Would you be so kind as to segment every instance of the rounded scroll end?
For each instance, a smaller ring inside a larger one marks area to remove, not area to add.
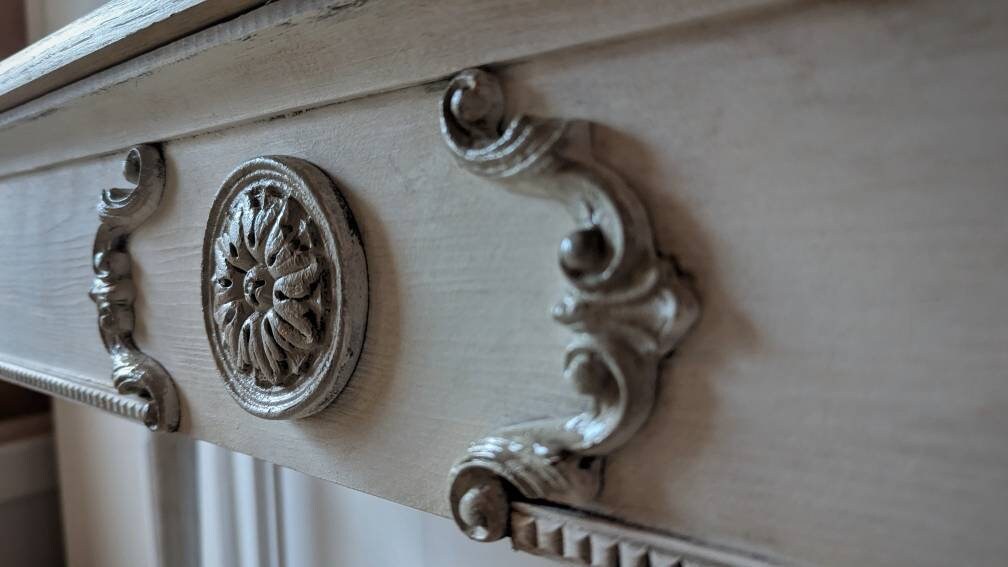
[[[159,204],[165,183],[165,169],[162,154],[157,147],[150,145],[139,145],[130,149],[123,163],[123,175],[126,181],[136,186],[131,188],[112,188],[103,190],[98,206],[98,213],[105,223],[118,227],[133,228],[150,216]]]
[[[508,494],[501,479],[487,469],[476,466],[469,466],[453,471],[453,479],[450,491],[450,498],[453,516],[460,529],[471,539],[482,542],[489,542],[499,540],[507,535],[510,512],[510,506]]]
[[[180,412],[179,403],[173,385],[169,384],[170,392],[164,393],[160,399],[156,398],[150,401],[148,405],[149,410],[144,417],[144,425],[153,432],[165,432],[170,433],[178,430],[180,423]]]
[[[141,353],[129,353],[133,356],[126,356],[115,364],[112,375],[115,388],[121,394],[137,395],[147,401],[144,411],[140,417],[147,428],[156,432],[174,432],[179,428],[181,411],[178,395],[173,381],[164,368],[153,359]]]
[[[123,163],[123,178],[130,183],[135,184],[139,182],[142,158],[141,153],[141,147],[137,146],[130,149]]]
[[[619,394],[613,394],[609,391],[615,388],[613,374],[600,356],[596,352],[586,351],[575,351],[570,357],[564,371],[564,378],[569,383],[581,394],[591,396],[597,400],[606,400]]]
[[[494,75],[479,69],[468,69],[461,72],[450,81],[441,101],[440,116],[440,131],[445,144],[464,168],[480,176],[496,179],[520,178],[525,174],[537,175],[555,168],[561,160],[557,148],[563,145],[568,123],[562,120],[543,119],[519,115],[505,119],[505,99],[500,83]],[[540,190],[536,189],[531,192],[538,194]]]
[[[498,138],[504,110],[503,92],[498,81],[494,76],[479,69],[467,69],[454,77],[449,84],[442,101],[441,124],[442,134],[449,146],[456,150],[476,148],[487,144]]]

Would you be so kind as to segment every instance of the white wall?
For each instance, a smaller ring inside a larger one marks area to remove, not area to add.
[[[148,473],[145,466],[147,433],[143,428],[80,405],[54,400],[53,407],[65,550],[71,566],[132,566],[155,565],[152,501],[147,491]]]

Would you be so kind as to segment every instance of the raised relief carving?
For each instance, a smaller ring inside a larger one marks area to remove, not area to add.
[[[773,564],[765,560],[674,536],[649,531],[610,520],[547,505],[517,502],[511,506],[511,539],[514,549],[575,565],[588,565],[595,567],[721,567],[727,566],[768,567]]]
[[[221,341],[229,357],[237,362],[241,370],[251,375],[258,386],[265,388],[285,386],[312,364],[326,323],[323,317],[321,280],[325,270],[316,253],[317,229],[300,205],[270,185],[246,188],[233,203],[214,249],[214,319],[221,331]]]
[[[652,410],[659,363],[683,337],[698,316],[698,303],[673,262],[657,255],[648,218],[642,203],[617,173],[597,161],[592,155],[590,123],[520,116],[505,121],[503,94],[495,77],[480,70],[465,70],[451,81],[441,103],[441,130],[444,141],[463,167],[478,175],[499,181],[515,192],[563,201],[575,219],[575,228],[559,245],[559,264],[571,287],[553,309],[553,317],[575,333],[566,351],[564,378],[590,399],[590,407],[579,415],[509,426],[475,442],[451,471],[450,505],[457,524],[470,538],[489,542],[513,533],[510,510],[513,499],[550,500],[576,506],[594,499],[601,487],[602,458],[623,444],[640,428]]]
[[[261,417],[274,419],[303,417],[321,410],[339,394],[353,370],[362,347],[368,304],[366,266],[358,230],[350,212],[332,181],[319,169],[305,160],[284,156],[258,157],[239,166],[224,182],[212,207],[204,244],[203,273],[204,319],[217,364],[232,395],[246,410]]]
[[[71,397],[121,413],[139,417],[151,430],[174,431],[178,428],[180,416],[179,402],[173,381],[165,369],[154,359],[140,350],[133,339],[135,316],[133,305],[136,293],[131,273],[131,261],[127,246],[129,235],[157,209],[165,187],[165,169],[160,151],[153,146],[143,145],[130,149],[124,163],[124,177],[136,187],[127,189],[114,188],[103,191],[98,211],[101,222],[94,241],[93,258],[95,279],[89,295],[98,307],[100,335],[113,363],[112,380],[118,394],[139,396],[144,402],[139,410],[131,403],[118,403],[114,396],[97,394],[90,389],[70,388]]]

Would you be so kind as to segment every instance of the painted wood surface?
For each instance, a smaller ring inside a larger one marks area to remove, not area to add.
[[[165,0],[154,2],[139,0],[112,0],[0,62],[0,110],[8,109],[99,71],[211,25],[225,18],[263,3],[263,0]]]
[[[0,175],[36,168],[64,160],[107,153],[126,146],[214,130],[230,124],[264,118],[440,79],[465,67],[523,59],[545,51],[563,49],[757,7],[773,0],[636,0],[627,3],[604,0],[525,0],[503,4],[495,0],[442,0],[436,3],[407,0],[372,0],[366,3],[343,0],[287,0],[273,3],[112,68],[60,90],[0,114]]]
[[[956,6],[924,2],[799,4],[691,26],[674,26],[610,43],[549,53],[499,67],[515,107],[541,114],[588,118],[603,124],[598,152],[641,193],[655,223],[659,247],[694,273],[705,310],[700,325],[665,368],[657,411],[640,436],[611,458],[599,510],[629,521],[793,563],[919,565],[998,564],[1008,551],[1000,526],[1008,506],[1008,228],[1008,177],[1007,37],[1008,8],[993,2]],[[469,441],[501,425],[571,411],[579,402],[560,378],[564,332],[549,320],[548,309],[560,292],[554,247],[569,227],[565,212],[463,173],[440,144],[435,108],[444,83],[435,82],[165,142],[169,184],[160,210],[131,241],[140,292],[138,342],[170,370],[182,391],[185,433],[427,511],[445,515],[447,470]],[[214,192],[231,168],[255,154],[291,154],[315,162],[339,182],[363,232],[372,285],[368,334],[358,371],[334,406],[302,422],[266,422],[243,412],[228,396],[215,371],[203,331],[199,291],[201,237]],[[110,154],[0,179],[0,226],[0,262],[17,269],[0,270],[0,356],[103,380],[108,371],[86,291],[92,276],[88,252],[98,220],[92,209],[99,189],[118,182],[120,155]],[[244,92],[235,85],[212,96]]]

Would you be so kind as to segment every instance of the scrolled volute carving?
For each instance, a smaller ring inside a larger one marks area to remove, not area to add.
[[[94,241],[93,262],[95,278],[89,295],[97,306],[100,335],[113,363],[112,377],[114,386],[120,394],[136,395],[148,402],[142,415],[144,423],[152,430],[173,431],[178,428],[180,416],[179,402],[173,381],[161,364],[141,351],[134,341],[135,313],[133,306],[136,294],[127,244],[129,235],[157,209],[165,187],[165,166],[160,152],[155,146],[143,145],[130,149],[122,167],[125,179],[136,187],[107,189],[103,191],[97,209],[101,222]]]
[[[492,541],[508,535],[509,502],[515,498],[557,501],[577,506],[593,499],[601,488],[601,458],[625,443],[652,413],[659,363],[683,337],[698,317],[699,305],[672,261],[657,255],[650,223],[641,201],[618,174],[593,158],[590,123],[523,116],[505,120],[503,91],[495,77],[481,70],[466,70],[451,81],[441,103],[441,133],[446,144],[463,168],[481,176],[500,181],[514,192],[562,201],[575,220],[575,228],[561,241],[557,260],[571,287],[553,309],[553,317],[575,333],[566,351],[564,377],[576,390],[590,398],[590,407],[579,415],[510,426],[472,444],[467,453],[451,470],[450,504],[457,524],[473,540]]]

